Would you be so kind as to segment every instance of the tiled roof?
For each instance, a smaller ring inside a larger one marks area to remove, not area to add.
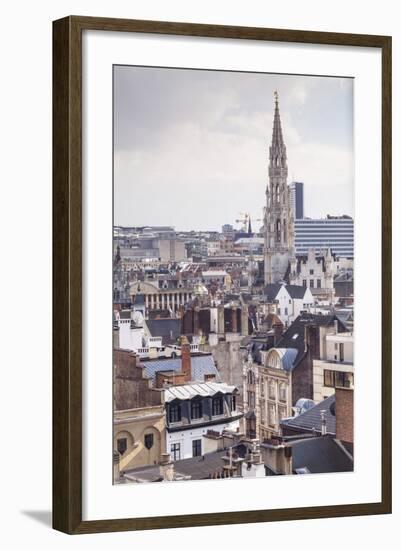
[[[343,323],[342,323],[335,314],[323,315],[305,313],[298,316],[295,320],[285,332],[277,344],[277,348],[295,348],[299,351],[295,361],[295,366],[301,361],[305,354],[305,325],[314,325],[326,327],[334,325],[334,321],[338,320],[338,328],[341,333],[347,330]]]
[[[206,355],[191,356],[191,368],[193,381],[203,382],[205,375],[215,375],[216,380],[220,380],[220,376],[214,362],[213,358],[211,354],[204,354]],[[170,358],[168,359],[159,359],[147,361],[142,361],[146,375],[153,380],[155,380],[156,372],[161,371],[181,371],[181,364],[182,366],[181,358]]]
[[[296,428],[301,432],[303,431],[308,432],[315,430],[319,433],[321,433],[322,420],[321,413],[324,409],[325,411],[327,433],[335,435],[336,431],[335,402],[335,396],[332,395],[305,412],[294,418],[286,419],[281,422],[281,425]]]

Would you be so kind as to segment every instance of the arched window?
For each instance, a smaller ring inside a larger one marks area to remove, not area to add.
[[[276,241],[279,242],[280,242],[281,238],[281,224],[280,219],[277,219],[276,224]]]
[[[249,370],[247,374],[247,383],[250,385],[255,384],[255,377],[253,371]]]

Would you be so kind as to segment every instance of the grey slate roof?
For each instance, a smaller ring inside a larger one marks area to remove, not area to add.
[[[336,431],[335,402],[335,395],[332,395],[305,412],[294,418],[286,419],[281,422],[281,425],[295,428],[301,432],[311,432],[315,429],[317,433],[321,433],[321,423],[322,425],[321,411],[326,410],[325,417],[326,419],[327,433],[335,435]]]
[[[121,319],[127,320],[131,318],[131,310],[121,310],[119,314]]]
[[[211,374],[216,376],[216,380],[220,382],[220,376],[214,362],[214,360],[211,354],[204,354],[206,355],[191,356],[191,363],[192,377],[193,381],[203,382],[206,374]],[[161,371],[181,371],[181,358],[167,358],[169,359],[143,360],[140,362],[143,364],[146,375],[154,381],[156,376],[156,372]]]
[[[291,297],[291,298],[296,299],[303,299],[305,295],[306,289],[307,291],[306,287],[299,285],[286,285],[286,289]]]
[[[163,345],[171,344],[176,342],[181,333],[181,319],[176,319],[167,318],[165,319],[150,319],[146,320],[146,324],[150,332],[152,337],[162,337],[162,341]]]
[[[274,284],[269,284],[264,287],[264,295],[267,297],[268,301],[274,300],[279,292],[283,285],[291,298],[296,299],[303,299],[306,291],[306,287],[299,285],[294,285],[278,283],[272,283]]]
[[[134,304],[137,306],[143,306],[145,303],[145,298],[143,294],[139,292],[135,295],[134,300]]]
[[[180,474],[186,476],[191,476],[191,480],[196,480],[207,479],[216,472],[221,472],[224,463],[222,457],[226,455],[228,451],[219,451],[208,453],[202,456],[179,460],[174,462],[174,468],[177,474]],[[159,466],[155,465],[156,466],[146,466],[126,471],[132,477],[137,478],[143,481],[160,481],[160,471]]]
[[[353,471],[353,461],[337,442],[336,440],[329,436],[323,436],[295,441],[292,445],[293,471],[303,468],[307,468],[311,473],[346,472]]]
[[[281,288],[282,284],[278,283],[274,283],[270,284],[267,284],[264,288],[263,293],[266,297],[268,301],[272,301],[275,300],[277,295]]]
[[[295,320],[285,332],[277,344],[277,348],[296,348],[298,351],[294,366],[297,366],[304,356],[305,354],[305,343],[304,339],[305,335],[305,325],[310,324],[326,327],[334,325],[334,321],[338,320],[338,328],[339,332],[343,332],[347,330],[345,326],[337,316],[333,314],[324,315],[305,313],[297,317]]]

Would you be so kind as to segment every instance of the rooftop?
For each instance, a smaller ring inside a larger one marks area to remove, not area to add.
[[[182,400],[189,400],[196,396],[206,397],[215,395],[219,393],[230,394],[236,391],[236,387],[224,383],[208,382],[202,382],[204,383],[182,385],[169,387],[165,389],[164,395],[165,397],[165,402],[170,402],[177,399]]]
[[[215,364],[214,360],[211,354],[204,354],[200,355],[191,355],[191,365],[192,379],[195,381],[203,382],[205,375],[215,375],[216,380],[220,380],[220,376]],[[153,360],[142,360],[142,362],[146,375],[154,381],[156,377],[156,372],[161,372],[170,371],[181,372],[182,362],[181,358],[160,358]]]
[[[335,400],[335,395],[332,395],[322,401],[303,413],[293,418],[284,419],[281,423],[281,425],[307,432],[314,431],[321,433],[322,421],[322,410],[326,411],[325,414],[327,433],[334,435],[336,434]]]

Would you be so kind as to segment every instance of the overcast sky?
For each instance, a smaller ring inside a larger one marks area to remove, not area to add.
[[[265,190],[268,179],[268,149],[271,141],[274,102],[273,92],[278,89],[283,133],[287,149],[289,181],[304,181],[306,217],[346,214],[353,216],[354,207],[353,170],[353,83],[351,79],[323,77],[119,66],[114,71],[114,208],[116,225],[173,225],[179,230],[220,230],[224,223],[235,224],[240,212],[250,212],[254,229],[259,227],[265,200]]]

